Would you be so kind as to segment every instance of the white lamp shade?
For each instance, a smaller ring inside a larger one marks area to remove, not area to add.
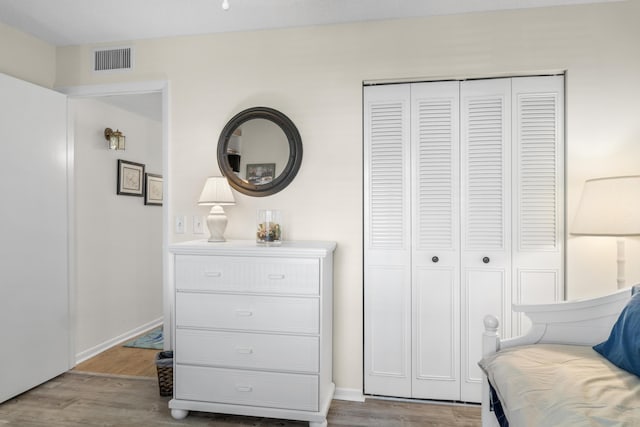
[[[198,202],[199,205],[234,205],[235,203],[234,197],[226,177],[220,176],[215,176],[211,177],[208,177],[206,181]]]
[[[571,229],[571,234],[578,235],[626,236],[635,235],[640,235],[640,176],[623,176],[617,177],[602,178],[586,180],[581,199]]]

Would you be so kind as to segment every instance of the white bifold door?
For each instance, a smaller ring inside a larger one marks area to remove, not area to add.
[[[548,76],[367,86],[364,91],[364,194],[365,394],[475,402],[480,402],[481,373],[477,365],[480,358],[484,316],[491,313],[501,319],[501,335],[507,337],[527,329],[526,319],[512,315],[511,302],[548,302],[563,299],[563,189],[564,185],[563,76]]]
[[[3,165],[0,169],[0,277],[0,342],[2,346],[0,368],[0,403],[58,375],[71,367],[68,267],[67,124],[67,97],[61,94],[5,75],[0,73],[0,127],[3,139],[2,148]]]

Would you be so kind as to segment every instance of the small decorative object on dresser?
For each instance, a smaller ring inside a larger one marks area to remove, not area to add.
[[[282,241],[282,231],[281,212],[278,210],[258,210],[257,217],[257,221],[256,242],[259,244],[268,246],[275,245],[279,245]]]
[[[308,421],[311,427],[327,426],[326,418],[335,388],[332,378],[332,291],[334,242],[287,242],[272,248],[257,246],[253,240],[229,241],[212,246],[204,241],[171,244],[170,251],[174,257],[175,275],[172,330],[174,334],[174,395],[169,404],[173,418],[185,418],[190,410]]]

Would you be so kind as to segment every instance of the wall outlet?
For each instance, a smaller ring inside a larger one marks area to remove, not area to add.
[[[193,233],[196,234],[204,234],[204,217],[200,216],[193,216]]]
[[[185,232],[185,225],[186,217],[184,216],[176,216],[175,219],[175,233],[180,234],[184,234]]]

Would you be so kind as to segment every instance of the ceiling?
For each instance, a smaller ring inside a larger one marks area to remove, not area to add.
[[[173,36],[306,26],[476,12],[485,11],[620,1],[616,0],[228,0],[230,7],[226,12],[221,8],[222,0],[0,0],[0,22],[35,36],[55,46],[106,43]]]
[[[162,119],[162,94],[158,92],[151,93],[147,93],[120,95],[101,96],[94,98],[94,99],[111,105],[146,118],[160,122]]]

